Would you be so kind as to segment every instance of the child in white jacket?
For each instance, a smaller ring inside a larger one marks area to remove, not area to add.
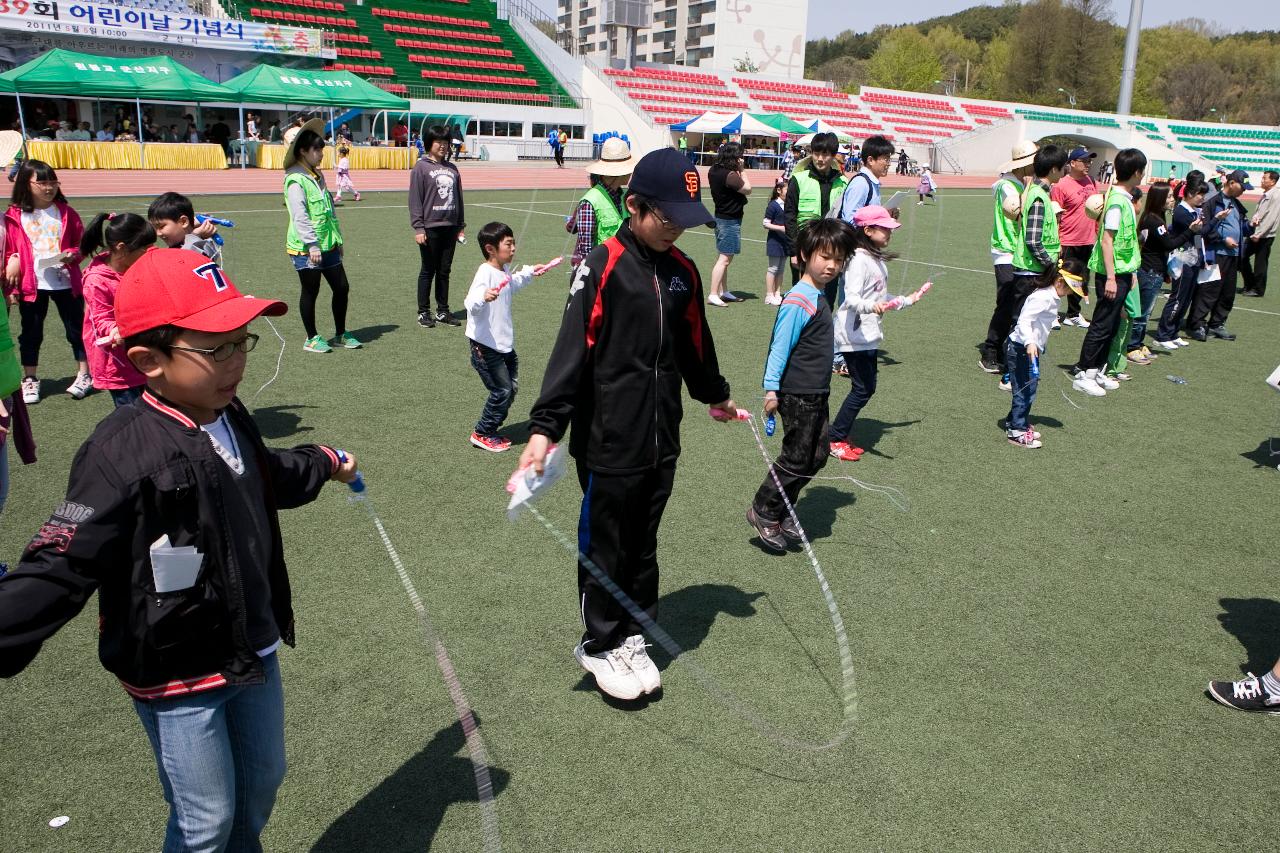
[[[856,250],[845,273],[843,300],[835,314],[835,342],[845,361],[852,387],[831,424],[829,435],[831,455],[845,461],[858,461],[864,450],[850,444],[849,439],[854,420],[876,391],[879,343],[882,339],[881,316],[889,307],[887,261],[894,257],[884,253],[892,234],[900,225],[882,205],[869,205],[857,210],[853,222]]]

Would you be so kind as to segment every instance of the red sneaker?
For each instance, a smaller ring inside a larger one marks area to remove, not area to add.
[[[502,452],[510,449],[512,443],[510,440],[499,436],[483,436],[473,432],[470,436],[470,443],[474,446],[495,453]]]
[[[832,442],[830,445],[830,455],[844,461],[858,461],[864,451],[860,448],[856,448],[845,442]]]

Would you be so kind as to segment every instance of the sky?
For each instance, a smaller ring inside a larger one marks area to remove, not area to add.
[[[954,13],[983,3],[979,0],[913,0],[902,7],[887,2],[876,4],[851,4],[846,0],[809,0],[808,38],[830,37],[844,30],[868,31],[881,24],[905,24]],[[1203,0],[1145,0],[1143,7],[1143,27],[1148,28],[1191,17],[1210,19],[1226,32],[1269,29],[1263,10],[1272,0],[1237,0],[1219,5],[1206,4]],[[1113,15],[1116,24],[1127,25],[1130,8],[1129,0],[1111,0]],[[995,1],[984,5],[998,5]]]

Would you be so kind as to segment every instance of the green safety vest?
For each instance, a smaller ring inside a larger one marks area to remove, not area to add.
[[[343,241],[334,207],[329,193],[320,187],[314,178],[307,174],[296,172],[286,175],[284,183],[286,199],[289,186],[296,183],[304,188],[307,213],[315,231],[318,245],[322,252],[327,252],[341,245]],[[286,238],[286,250],[288,254],[301,255],[306,253],[307,249],[298,235],[290,215]]]
[[[1102,215],[1103,223],[1108,211],[1113,208],[1120,208],[1120,229],[1115,233],[1113,245],[1114,271],[1118,274],[1131,273],[1137,271],[1141,265],[1141,256],[1138,240],[1136,214],[1128,196],[1129,191],[1122,187],[1112,187],[1107,196]],[[1106,272],[1101,249],[1102,236],[1106,229],[1104,224],[1099,231],[1089,263],[1089,269],[1104,276]]]
[[[601,183],[592,187],[580,200],[586,202],[593,208],[596,224],[596,245],[600,244],[614,236],[628,216],[626,210],[619,210],[609,193]]]
[[[17,391],[21,384],[22,373],[10,330],[7,311],[0,311],[0,399],[5,398]],[[0,453],[5,452],[3,447],[0,447]]]
[[[1024,187],[1016,180],[1009,178],[1000,178],[994,189],[994,212],[991,248],[999,252],[1012,254],[1016,252],[1018,244],[1022,242],[1022,218],[1014,220],[1005,215],[1002,205],[1003,197],[1003,185],[1007,183],[1020,197]]]
[[[797,228],[822,217],[821,196],[821,185],[817,179],[807,170],[793,172],[791,177],[796,180],[798,188],[796,224]],[[843,175],[837,172],[836,178],[832,181],[828,195],[828,211],[839,207],[843,193],[848,181]]]
[[[1059,259],[1061,247],[1057,217],[1054,212],[1049,192],[1042,186],[1034,182],[1026,189],[1022,204],[1024,216],[1037,199],[1043,203],[1045,210],[1041,241],[1046,251],[1055,262]],[[1042,272],[1044,268],[1034,257],[1025,240],[1025,226],[1020,230],[1019,238],[1014,251],[1013,265],[1018,269]]]

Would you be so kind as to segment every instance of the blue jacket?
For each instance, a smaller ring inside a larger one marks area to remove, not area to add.
[[[1239,255],[1243,253],[1244,241],[1253,231],[1243,204],[1237,199],[1233,199],[1220,192],[1207,199],[1202,208],[1204,223],[1201,234],[1204,240],[1205,264],[1215,263],[1215,257],[1218,252],[1226,249],[1225,238],[1232,235],[1224,232],[1224,222],[1215,216],[1230,205],[1234,207],[1240,223],[1240,233],[1237,238],[1238,247],[1229,254]]]
[[[834,329],[832,315],[823,293],[808,282],[801,280],[787,293],[777,313],[766,364],[763,388],[767,391],[794,394],[828,394],[830,389],[831,359],[834,348]]]

